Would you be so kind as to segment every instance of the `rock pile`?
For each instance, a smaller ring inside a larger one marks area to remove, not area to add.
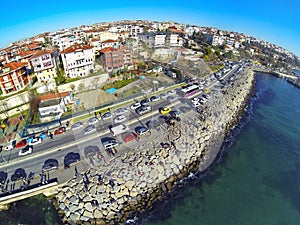
[[[64,222],[68,224],[116,224],[123,223],[128,219],[138,215],[146,209],[151,208],[153,202],[161,198],[163,193],[171,191],[175,184],[184,177],[196,169],[204,170],[213,160],[219,149],[229,128],[235,123],[240,111],[245,105],[253,84],[254,77],[252,72],[235,76],[235,80],[220,92],[213,95],[205,109],[201,113],[189,112],[189,116],[184,119],[168,132],[145,144],[140,145],[123,155],[116,157],[110,162],[109,166],[88,169],[81,177],[68,181],[56,196],[56,206]]]

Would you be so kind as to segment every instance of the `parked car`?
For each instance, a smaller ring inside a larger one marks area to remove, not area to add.
[[[164,92],[166,93],[161,93],[160,96],[161,99],[167,98],[168,94],[168,92]]]
[[[33,147],[29,145],[27,145],[27,146],[20,150],[18,154],[20,156],[24,156],[32,153]]]
[[[65,166],[69,166],[74,163],[80,161],[80,154],[78,153],[73,152],[69,152],[64,158],[64,164]]]
[[[97,131],[95,126],[93,125],[88,125],[85,129],[84,127],[83,134],[85,135],[89,135],[87,134],[93,133]]]
[[[124,133],[122,136],[122,140],[123,138],[124,142],[128,143],[129,142],[137,139],[137,134],[134,132],[127,132],[129,133]]]
[[[193,103],[201,101],[200,100],[200,99],[196,97],[192,98],[191,101],[192,105]]]
[[[96,154],[100,153],[100,150],[98,146],[88,146],[84,148],[84,153],[85,157],[95,156]]]
[[[113,113],[117,116],[117,115],[121,115],[128,112],[128,109],[126,108],[120,108],[118,109]]]
[[[25,139],[23,139],[17,143],[16,142],[16,146],[14,147],[18,148],[22,148],[26,146],[27,144],[27,140]]]
[[[200,102],[192,102],[192,105],[195,107],[199,107],[201,105]]]
[[[8,173],[4,171],[0,171],[0,184],[4,184],[6,182],[8,175]]]
[[[148,98],[144,98],[146,99],[143,99],[140,101],[141,105],[149,105],[150,104],[150,100]]]
[[[71,131],[72,129],[74,131],[82,128],[84,124],[83,122],[78,122],[74,123],[71,127]]]
[[[8,145],[4,147],[4,151],[8,151],[12,150],[15,146],[16,144],[16,140],[12,140],[14,141],[11,141]]]
[[[64,127],[59,127],[59,128],[55,130],[54,135],[57,135],[62,134],[66,132],[66,128]]]
[[[179,111],[173,110],[175,111],[172,111],[169,113],[171,117],[177,119],[175,118],[179,118],[182,113]]]
[[[160,96],[151,96],[150,99],[151,102],[155,102],[160,100],[161,99]]]
[[[136,109],[136,113],[140,115],[144,114],[151,111],[151,106],[147,105],[142,105],[142,106]]]
[[[160,108],[159,111],[160,113],[164,115],[165,114],[169,114],[167,113],[171,112],[171,108],[167,107],[163,107],[165,108]]]
[[[131,104],[130,108],[133,110],[134,110],[141,106],[141,103],[140,102],[136,102],[132,104]]]
[[[19,168],[17,169],[16,169],[14,173],[11,177],[11,181],[13,181],[13,182],[18,180],[25,179],[26,179],[27,175],[24,169],[23,168]]]
[[[105,113],[101,116],[102,120],[105,120],[111,118],[112,116],[111,112],[107,112]]]
[[[150,131],[147,127],[141,126],[138,127],[137,126],[135,130],[136,132],[139,136],[144,135],[150,132]]]
[[[48,135],[48,133],[47,132],[43,132],[38,136],[42,139],[45,139]]]
[[[34,145],[41,144],[43,141],[43,139],[39,137],[34,137],[36,138],[33,138],[31,142],[30,141],[29,145]]]
[[[168,93],[168,95],[172,95],[176,94],[176,91],[174,90],[169,90]]]
[[[176,96],[172,95],[174,96],[169,96],[167,97],[167,101],[172,102],[176,101],[178,98],[178,96]]]
[[[101,140],[103,145],[105,149],[109,149],[115,147],[119,145],[119,143],[116,139],[112,138],[104,138]]]
[[[91,117],[93,118],[89,118],[88,123],[90,125],[96,124],[100,122],[98,118],[96,117]]]
[[[121,123],[125,121],[126,121],[126,117],[123,115],[119,115],[114,118],[114,123]]]
[[[42,171],[44,171],[44,172],[52,170],[57,169],[59,164],[58,165],[58,160],[51,158],[49,159],[47,159],[44,163],[43,168],[42,166]]]

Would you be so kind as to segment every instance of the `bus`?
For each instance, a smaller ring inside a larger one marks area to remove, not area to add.
[[[190,84],[192,85],[189,85],[182,87],[179,93],[182,97],[187,97],[195,94],[199,92],[200,91],[199,86],[195,84]]]

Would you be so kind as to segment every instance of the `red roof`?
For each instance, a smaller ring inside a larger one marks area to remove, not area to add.
[[[65,54],[66,54],[74,52],[79,50],[83,50],[92,49],[93,47],[88,45],[80,44],[75,44],[67,48],[60,53]]]
[[[117,40],[113,40],[109,39],[102,42],[103,43],[110,43],[119,42]]]
[[[39,50],[41,51],[36,51],[35,54],[30,58],[35,58],[39,57],[43,55],[50,54],[53,52],[49,50]]]
[[[66,97],[69,95],[69,92],[62,92],[60,93],[50,93],[40,96],[40,101],[42,101],[40,102],[54,99],[58,99]]]
[[[99,51],[102,53],[107,53],[112,51],[116,51],[116,49],[112,47],[107,47]]]
[[[10,62],[6,64],[5,64],[2,69],[9,68],[10,68],[10,71],[13,71],[19,69],[23,67],[26,67],[27,65],[27,63],[25,62]]]

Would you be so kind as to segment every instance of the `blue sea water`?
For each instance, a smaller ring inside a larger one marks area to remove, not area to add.
[[[240,225],[280,225],[285,224],[296,225],[300,224],[300,119],[300,90],[284,80],[265,74],[257,74],[255,96],[252,100],[252,106],[248,121],[235,138],[232,145],[221,160],[201,182],[197,182],[184,190],[180,197],[173,201],[161,210],[156,210],[146,224],[151,225],[217,225],[221,224]]]
[[[218,225],[222,224],[235,225],[281,225],[285,224],[296,225],[300,224],[300,107],[300,89],[279,78],[264,74],[256,74],[255,94],[251,102],[252,107],[248,109],[248,120],[231,141],[232,145],[226,149],[221,159],[210,170],[207,176],[200,180],[191,181],[173,198],[155,209],[144,223],[148,225]],[[20,223],[31,225],[60,225],[59,220],[49,201],[39,196],[34,198],[19,202],[9,211],[0,213],[0,224],[13,225]]]

